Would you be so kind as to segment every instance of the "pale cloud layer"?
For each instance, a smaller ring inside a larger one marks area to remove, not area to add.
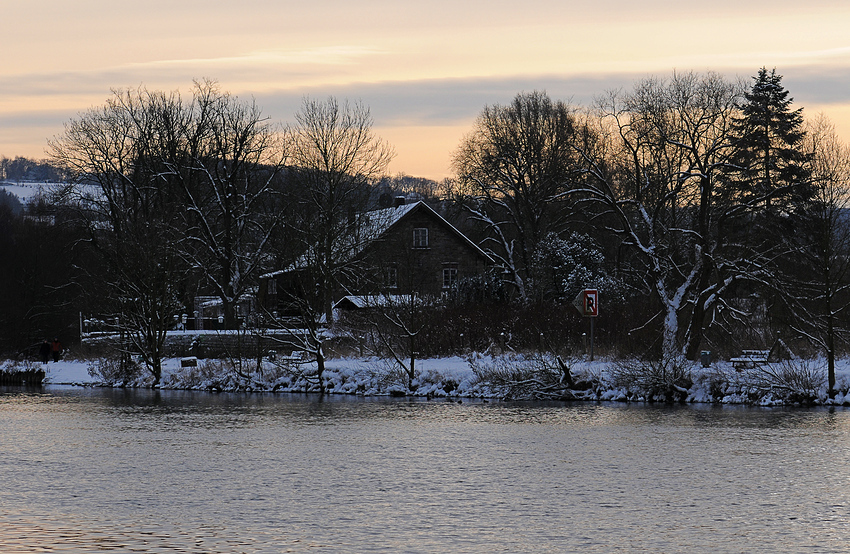
[[[3,62],[0,66],[0,155],[43,156],[47,139],[62,132],[62,124],[77,113],[104,102],[113,88],[144,87],[188,92],[194,79],[212,77],[226,90],[245,98],[254,97],[269,117],[282,122],[291,121],[304,96],[359,99],[371,107],[377,129],[399,152],[391,170],[436,178],[448,175],[451,153],[484,105],[509,102],[519,91],[546,90],[551,96],[585,105],[607,89],[625,88],[646,75],[668,76],[673,70],[718,71],[729,77],[749,79],[761,66],[776,67],[797,103],[809,112],[825,112],[850,139],[850,39],[846,38],[850,9],[845,1],[721,0],[710,3],[678,0],[569,2],[550,0],[472,3],[443,0],[411,4],[391,0],[295,2],[266,0],[231,2],[191,0],[151,0],[131,5],[103,0],[31,0],[4,7]]]

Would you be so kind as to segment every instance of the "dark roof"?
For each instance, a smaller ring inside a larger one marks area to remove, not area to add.
[[[360,254],[363,250],[389,231],[407,216],[417,211],[425,211],[442,223],[448,229],[490,263],[495,264],[494,260],[482,249],[443,217],[424,202],[419,201],[415,203],[365,212],[359,215],[359,234],[350,236],[350,243],[346,249],[348,257],[353,258]],[[290,266],[282,270],[264,274],[260,278],[268,278],[302,269],[309,264],[311,250],[304,254]]]
[[[488,254],[459,230],[423,201],[419,201],[413,204],[406,205],[367,212],[363,215],[368,217],[373,220],[376,224],[371,233],[373,237],[368,241],[364,241],[364,247],[370,242],[375,240],[388,231],[406,216],[416,211],[424,210],[436,218],[449,229],[459,238],[483,257],[490,263],[495,263]]]

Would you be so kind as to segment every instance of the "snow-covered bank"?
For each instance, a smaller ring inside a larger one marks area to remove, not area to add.
[[[426,397],[468,397],[499,398],[504,396],[504,390],[481,378],[474,370],[467,357],[417,360],[417,377],[413,383],[414,392],[408,392],[402,373],[387,361],[373,358],[328,359],[323,376],[326,391],[331,393],[373,396],[410,394]],[[241,374],[221,360],[198,360],[197,367],[182,367],[181,359],[164,360],[161,388],[225,391],[319,392],[319,386],[314,376],[316,363],[301,364],[296,371],[267,361],[260,375],[248,361]],[[780,387],[756,389],[746,381],[746,375],[735,371],[728,362],[716,362],[706,369],[695,363],[688,368],[691,381],[689,386],[680,390],[679,398],[689,402],[731,404],[783,405],[795,402],[796,397]],[[580,360],[570,364],[573,377],[585,385],[570,396],[577,399],[617,401],[659,401],[661,397],[652,397],[614,384],[612,377],[618,362],[603,360],[591,362]],[[116,382],[106,382],[90,369],[97,364],[91,361],[64,360],[46,365],[45,385],[110,386],[125,386]],[[832,401],[827,396],[825,386],[814,392],[809,400],[816,404],[850,406],[850,360],[840,360],[836,369],[838,394]],[[126,386],[147,386],[150,377],[142,373]],[[477,356],[477,363],[505,363],[505,358],[490,358]],[[522,363],[522,357],[513,357],[507,363]]]
[[[44,384],[79,385],[83,386],[96,384],[98,379],[89,374],[88,369],[90,365],[90,361],[72,360],[61,360],[55,363],[51,361],[49,364],[37,364],[37,366],[43,368],[46,374]]]

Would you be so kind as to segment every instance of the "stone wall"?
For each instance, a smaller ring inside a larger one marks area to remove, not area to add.
[[[294,350],[299,350],[297,338],[291,331],[276,330],[259,335],[248,332],[169,332],[165,342],[165,353],[167,357],[181,357],[194,356],[200,358],[215,358],[238,357],[252,358],[257,356],[257,347],[261,348],[264,356],[274,351],[281,355],[288,355]],[[115,335],[93,339],[83,339],[83,347],[92,355],[104,354],[119,347],[120,338]]]

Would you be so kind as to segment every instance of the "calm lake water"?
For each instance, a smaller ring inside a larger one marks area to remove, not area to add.
[[[850,547],[850,411],[693,406],[679,407],[608,404],[540,404],[425,401],[277,395],[134,391],[50,387],[36,394],[7,390],[0,397],[0,552],[500,552],[839,552]]]

